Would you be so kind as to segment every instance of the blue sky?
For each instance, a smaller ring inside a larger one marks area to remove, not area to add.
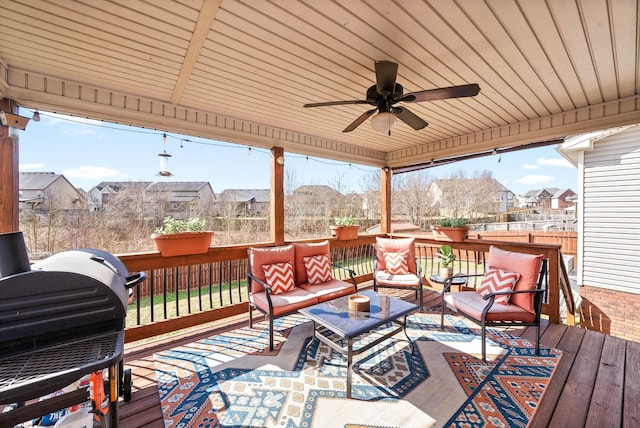
[[[231,188],[269,188],[269,151],[264,149],[254,148],[249,152],[248,147],[183,135],[167,133],[166,144],[162,140],[162,132],[73,117],[63,116],[40,111],[41,122],[30,121],[26,130],[20,132],[20,171],[51,171],[65,176],[74,186],[88,190],[102,181],[209,181],[216,193]],[[496,179],[516,194],[523,194],[530,190],[546,187],[567,188],[577,191],[577,170],[555,151],[554,146],[550,146],[470,160],[426,170],[431,178],[445,178],[453,172],[462,169],[470,176],[475,172],[490,170]],[[373,174],[377,177],[377,168],[355,165],[319,158],[286,153],[286,172],[296,178],[296,184],[335,184],[339,181],[344,186],[343,191],[360,191],[364,177]],[[157,177],[161,158],[156,156],[164,150],[173,156],[169,159],[169,169],[174,175],[170,177]],[[21,115],[30,116],[31,112],[22,110]]]

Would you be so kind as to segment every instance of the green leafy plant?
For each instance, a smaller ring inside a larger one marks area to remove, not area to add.
[[[442,267],[451,267],[456,258],[456,256],[452,249],[452,247],[448,245],[442,245],[439,250],[438,256],[441,262]]]
[[[154,231],[159,234],[173,234],[187,232],[201,232],[206,230],[206,220],[196,217],[192,217],[185,220],[178,219],[168,216],[163,219],[163,226]]]
[[[356,220],[351,216],[346,216],[344,217],[335,217],[334,220],[334,224],[337,226],[351,226],[356,225]]]
[[[462,227],[466,226],[467,223],[466,219],[462,218],[445,218],[437,220],[437,225],[443,227]]]

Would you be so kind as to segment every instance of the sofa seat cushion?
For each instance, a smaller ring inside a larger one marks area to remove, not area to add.
[[[317,296],[319,302],[323,302],[354,293],[356,289],[352,283],[336,279],[332,279],[324,283],[311,285],[307,283],[299,286],[301,288]]]
[[[475,291],[461,291],[463,292],[445,293],[444,298],[445,302],[452,307],[461,311],[480,322],[484,308],[488,304],[488,300],[484,300],[482,296]],[[486,321],[492,322],[495,321],[518,321],[528,323],[535,321],[535,315],[516,305],[512,304],[498,304],[494,303],[486,316]]]
[[[417,275],[410,273],[405,274],[401,275],[393,275],[379,269],[375,274],[375,279],[377,284],[382,286],[405,287],[418,287],[420,283],[420,279]]]
[[[293,290],[275,295],[271,295],[271,299],[273,306],[273,315],[277,316],[293,312],[305,307],[318,303],[318,299],[317,296],[310,292],[299,287],[293,288]],[[269,306],[266,294],[266,292],[261,292],[251,294],[251,301],[266,313],[269,313]]]

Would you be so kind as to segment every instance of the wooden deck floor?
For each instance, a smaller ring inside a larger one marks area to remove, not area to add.
[[[532,423],[531,427],[626,427],[631,428],[640,426],[640,349],[640,343],[627,341],[589,330],[545,323],[542,328],[541,345],[561,349],[564,354]],[[124,428],[164,428],[153,366],[153,353],[235,328],[247,325],[247,316],[240,316],[228,320],[223,324],[217,322],[215,326],[199,330],[186,337],[167,339],[143,345],[127,346],[125,350],[125,368],[132,368],[133,392],[131,402],[120,404],[120,426]],[[508,329],[512,335],[533,339],[535,333],[532,328]],[[439,293],[430,291],[425,294],[425,309],[439,303]],[[405,294],[400,297],[412,300],[413,294]]]

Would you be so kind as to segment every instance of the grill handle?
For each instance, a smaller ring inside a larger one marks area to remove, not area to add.
[[[126,281],[125,288],[129,289],[136,286],[146,279],[146,273],[141,271],[134,274],[126,277]]]

